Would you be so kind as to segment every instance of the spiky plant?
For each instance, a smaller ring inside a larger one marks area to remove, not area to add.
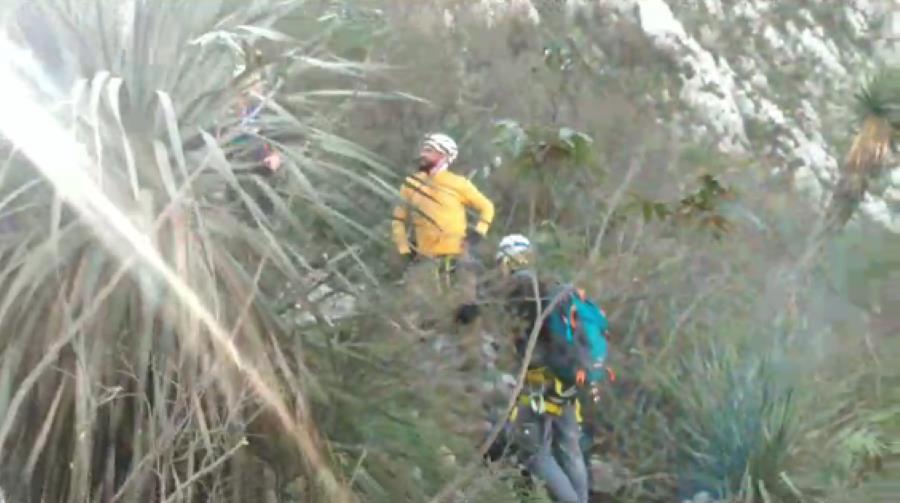
[[[900,126],[900,69],[890,68],[883,70],[870,79],[859,93],[855,96],[857,113],[861,120],[859,128],[846,155],[827,215],[826,229],[831,232],[840,230],[849,220],[863,199],[870,181],[879,174],[892,148],[894,137]]]
[[[778,374],[765,357],[711,341],[684,360],[682,381],[666,383],[664,387],[681,409],[672,425],[676,435],[681,483],[688,496],[703,490],[723,496],[744,493],[742,501],[766,501],[760,494],[767,491],[780,496],[779,501],[793,501],[797,498],[782,481],[790,450],[797,439],[791,388],[779,383]]]
[[[295,40],[273,30],[274,23],[304,4],[296,1],[99,0],[89,4],[43,0],[13,5],[7,29],[27,52],[4,50],[2,73],[11,82],[28,82],[21,94],[4,93],[22,112],[20,123],[4,122],[3,164],[0,170],[0,282],[0,486],[14,501],[261,501],[267,488],[300,479],[304,501],[344,501],[352,498],[321,440],[308,403],[318,384],[309,373],[303,348],[273,311],[271,295],[288,282],[303,288],[313,253],[346,248],[348,241],[366,235],[355,216],[333,208],[351,208],[350,182],[360,191],[388,194],[378,176],[379,162],[351,143],[328,133],[327,109],[302,94],[293,100],[269,99],[260,116],[261,132],[284,156],[281,179],[271,185],[259,177],[247,179],[260,190],[251,195],[235,163],[249,146],[229,141],[239,133],[237,117],[227,111],[250,84],[251,75],[276,69],[288,80],[310,70],[360,75],[360,67],[329,58],[315,41]],[[337,156],[376,170],[360,176]],[[277,221],[290,230],[292,247],[279,237]],[[228,188],[238,197],[237,205],[220,197]],[[276,277],[268,290],[260,288],[260,277]],[[243,57],[244,71],[235,76],[235,66]],[[37,131],[34,115],[46,119]]]

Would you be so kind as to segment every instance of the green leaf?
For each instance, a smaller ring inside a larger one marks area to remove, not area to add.
[[[665,203],[657,203],[653,206],[658,219],[662,220],[669,216],[671,212]]]
[[[892,124],[895,128],[900,127],[900,68],[892,67],[882,67],[870,77],[864,86],[855,96],[857,112],[861,118],[872,116],[883,118]]]
[[[498,133],[493,142],[499,145],[506,151],[510,153],[514,160],[522,156],[526,149],[529,139],[527,134],[520,124],[511,120],[501,120],[496,122]]]
[[[568,127],[564,127],[559,129],[558,135],[558,139],[571,149],[574,149],[575,147],[574,139],[578,133],[574,130]]]
[[[652,220],[654,212],[654,207],[653,203],[649,202],[642,202],[642,210],[644,221],[648,222]]]

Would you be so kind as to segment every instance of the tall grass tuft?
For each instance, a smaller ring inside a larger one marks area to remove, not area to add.
[[[757,349],[740,349],[721,342],[709,341],[681,358],[678,372],[664,384],[666,398],[678,408],[670,428],[677,455],[676,470],[684,497],[705,491],[718,497],[738,496],[761,502],[763,493],[776,494],[781,502],[790,495],[781,476],[787,468],[788,454],[795,444],[797,432],[792,390],[769,359]]]
[[[299,479],[309,501],[352,500],[346,481],[336,471],[310,412],[310,394],[319,386],[305,364],[307,356],[271,305],[282,284],[304,285],[315,248],[291,249],[276,236],[275,220],[286,223],[298,239],[311,243],[325,235],[365,237],[366,230],[331,205],[342,193],[336,189],[350,180],[374,190],[376,197],[388,197],[378,182],[379,161],[355,145],[329,133],[314,103],[305,103],[302,114],[270,98],[261,116],[260,136],[282,150],[285,161],[276,190],[255,179],[261,190],[249,193],[239,164],[241,146],[228,140],[237,134],[237,118],[228,112],[240,93],[249,92],[253,77],[277,67],[283,78],[295,78],[304,71],[360,72],[362,67],[328,58],[314,42],[295,40],[270,28],[276,21],[301,6],[302,2],[125,2],[97,1],[89,7],[52,0],[24,3],[11,13],[9,31],[32,52],[8,50],[4,70],[28,82],[36,116],[50,112],[45,132],[24,121],[19,129],[5,130],[4,163],[0,180],[0,215],[5,223],[0,255],[0,405],[0,484],[14,501],[257,501]],[[334,161],[348,157],[372,171],[364,176]],[[40,134],[64,142],[28,149],[18,145],[39,145]],[[255,60],[253,48],[267,42],[269,53]],[[260,278],[273,275],[281,279],[266,291]],[[235,192],[243,215],[223,195]],[[274,209],[269,214],[260,208],[264,200]],[[71,157],[52,156],[55,147]]]

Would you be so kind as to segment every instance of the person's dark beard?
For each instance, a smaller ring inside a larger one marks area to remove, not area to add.
[[[424,157],[419,157],[416,162],[417,170],[424,172],[430,172],[436,165],[436,163]]]

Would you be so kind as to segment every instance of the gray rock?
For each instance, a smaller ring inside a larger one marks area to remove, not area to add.
[[[591,462],[591,467],[592,481],[591,488],[593,492],[608,494],[613,494],[623,487],[627,478],[624,468],[620,467],[608,462],[600,460],[595,457]]]

